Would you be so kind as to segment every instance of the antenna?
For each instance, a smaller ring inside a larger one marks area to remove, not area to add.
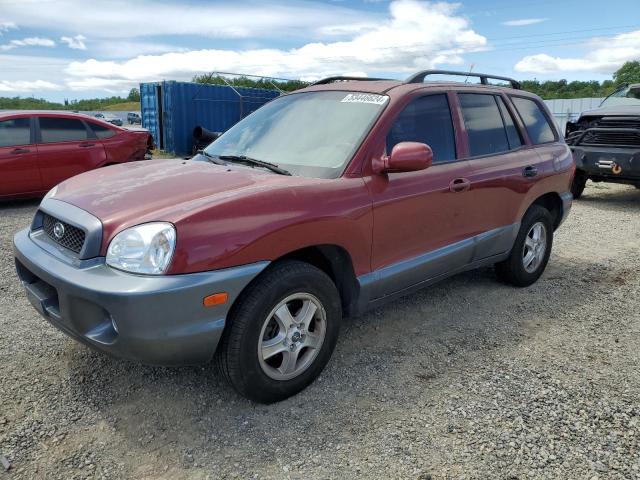
[[[468,73],[468,74],[465,78],[464,83],[468,83],[467,82],[469,75],[470,74],[471,74],[475,65],[475,64],[472,63],[470,66]]]

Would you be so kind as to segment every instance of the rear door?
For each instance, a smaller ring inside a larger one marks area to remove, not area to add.
[[[80,173],[102,166],[106,161],[105,150],[92,130],[79,118],[48,116],[39,116],[37,133],[38,149],[38,161],[44,186],[48,189],[69,178]]]
[[[9,119],[0,120],[0,197],[6,197],[16,195],[35,193],[42,191],[43,189],[37,162],[37,148],[34,141],[34,135],[31,126],[32,120],[29,116]]]
[[[458,96],[459,107],[465,128],[468,147],[468,159],[471,167],[472,201],[470,205],[468,219],[476,235],[486,234],[486,245],[481,245],[477,250],[475,260],[502,253],[511,247],[512,235],[517,228],[518,216],[523,202],[530,188],[535,185],[536,176],[525,176],[528,170],[535,171],[540,167],[540,160],[533,147],[526,144],[524,137],[516,124],[514,114],[508,107],[501,95],[492,93],[460,92]]]

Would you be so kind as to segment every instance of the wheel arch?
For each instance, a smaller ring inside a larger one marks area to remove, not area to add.
[[[258,275],[247,285],[234,302],[232,310],[242,298],[244,291],[267,271],[274,266],[288,260],[294,260],[307,263],[326,273],[335,284],[341,299],[342,310],[344,316],[349,316],[355,313],[360,290],[353,266],[351,256],[345,248],[334,244],[322,244],[302,248],[291,251],[273,260],[267,268]]]
[[[321,270],[329,276],[336,286],[340,295],[344,315],[348,316],[354,313],[359,293],[359,285],[355,273],[351,256],[345,248],[338,245],[330,244],[321,244],[307,247],[292,251],[275,260],[274,263],[289,260],[296,260],[305,262],[310,264]]]
[[[527,209],[528,210],[533,205],[538,205],[543,207],[551,213],[553,220],[553,224],[554,230],[557,229],[561,222],[563,217],[563,210],[564,208],[561,196],[556,192],[548,192],[535,199]]]

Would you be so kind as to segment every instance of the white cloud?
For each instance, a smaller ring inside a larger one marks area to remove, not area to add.
[[[32,46],[54,47],[56,45],[54,41],[50,39],[46,38],[34,37],[29,37],[21,40],[12,40],[8,43],[0,45],[0,50],[6,51],[14,49],[19,47]]]
[[[85,50],[87,48],[84,42],[87,39],[83,35],[79,34],[74,37],[61,36],[60,40],[61,42],[67,44],[68,47],[72,49]]]
[[[276,0],[272,2],[259,2],[255,0],[237,0],[233,2],[207,2],[197,5],[179,2],[157,2],[153,0],[114,0],[107,2],[93,2],[90,9],[83,0],[24,0],[17,2],[2,2],[2,16],[22,26],[37,29],[49,29],[55,25],[60,31],[73,31],[91,38],[126,38],[165,35],[196,35],[214,38],[266,38],[297,35],[307,37],[316,33],[319,28],[328,25],[345,25],[362,22],[364,17],[370,20],[379,18],[377,14],[365,14],[361,11],[335,4],[328,8],[326,4],[301,0]]]
[[[195,74],[216,70],[295,78],[311,79],[347,71],[410,72],[444,63],[462,63],[462,54],[486,48],[487,39],[472,30],[467,19],[456,15],[457,5],[445,3],[430,3],[411,0],[396,0],[389,5],[390,17],[361,33],[356,33],[348,40],[325,43],[321,42],[309,43],[301,47],[287,50],[275,49],[258,49],[238,50],[206,49],[157,55],[143,55],[124,61],[102,61],[94,59],[71,62],[66,71],[72,78],[67,82],[71,89],[125,88],[140,81],[153,81],[165,78],[178,79],[189,79]]]
[[[0,36],[4,35],[2,34],[9,31],[10,30],[17,29],[17,25],[13,22],[0,22]]]
[[[0,92],[27,92],[49,90],[58,90],[62,88],[61,86],[50,82],[41,80],[29,81],[12,81],[0,80]]]
[[[508,26],[525,26],[537,24],[544,22],[548,20],[548,18],[530,18],[526,19],[518,19],[502,22],[503,25]]]
[[[569,71],[574,72],[586,71],[611,74],[627,61],[640,59],[640,30],[622,34],[609,38],[595,38],[587,43],[588,52],[582,57],[575,58],[557,57],[542,53],[524,57],[514,67],[515,71],[542,74],[549,74]]]

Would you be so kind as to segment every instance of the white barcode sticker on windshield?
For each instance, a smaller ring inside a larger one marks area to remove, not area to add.
[[[341,101],[341,103],[366,103],[371,104],[382,105],[386,102],[388,97],[381,95],[376,94],[356,93],[350,93],[345,96]]]

